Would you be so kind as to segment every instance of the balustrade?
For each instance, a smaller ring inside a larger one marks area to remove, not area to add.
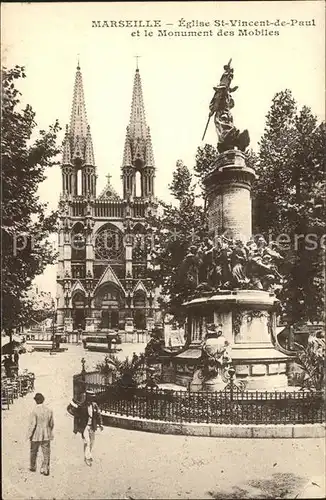
[[[123,217],[124,213],[124,206],[119,202],[96,202],[95,205],[95,217],[114,217],[118,218]]]

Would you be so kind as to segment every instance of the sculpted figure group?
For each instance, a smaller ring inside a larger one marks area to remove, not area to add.
[[[256,239],[251,239],[245,245],[240,239],[230,239],[222,236],[216,238],[215,243],[207,237],[198,245],[191,245],[189,250],[179,269],[179,278],[185,287],[199,293],[214,291],[221,289],[253,289],[269,291],[274,291],[281,286],[282,278],[276,266],[282,259],[275,243],[267,245],[266,240],[261,236]]]

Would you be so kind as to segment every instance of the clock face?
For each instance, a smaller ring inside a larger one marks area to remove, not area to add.
[[[119,261],[123,260],[124,250],[122,233],[116,228],[111,227],[107,227],[96,234],[95,245],[95,258],[101,260],[108,260]]]

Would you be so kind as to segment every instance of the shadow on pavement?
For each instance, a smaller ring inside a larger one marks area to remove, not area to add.
[[[294,498],[307,482],[307,478],[290,473],[275,473],[270,478],[251,480],[240,485],[235,486],[229,491],[209,491],[208,493],[212,499],[218,500],[239,499],[277,499]]]

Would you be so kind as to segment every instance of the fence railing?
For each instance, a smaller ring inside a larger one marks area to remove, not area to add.
[[[253,391],[242,391],[235,386],[229,385],[228,390],[213,392],[204,392],[192,393],[185,391],[175,391],[156,388],[151,389],[143,388],[124,389],[101,383],[88,373],[74,376],[74,398],[78,400],[80,395],[86,388],[94,391],[101,410],[113,414],[164,421],[184,423],[189,422],[223,424],[294,424],[317,423],[325,422],[325,396],[321,391],[317,392],[293,391],[289,392]]]

